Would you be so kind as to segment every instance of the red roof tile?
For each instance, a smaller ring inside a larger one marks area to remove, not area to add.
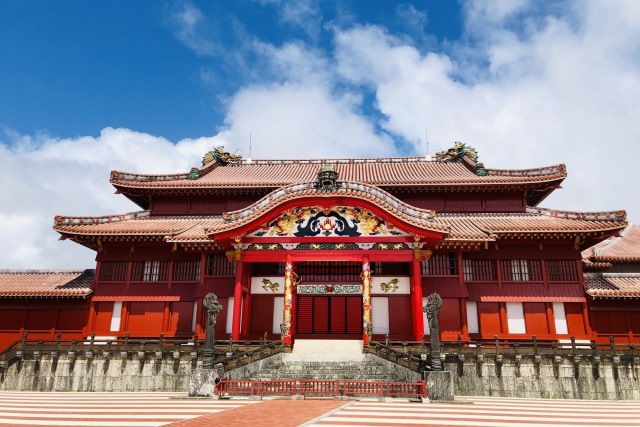
[[[640,273],[584,273],[584,279],[587,286],[587,294],[595,298],[636,298],[640,297]]]
[[[614,230],[623,228],[627,223],[613,213],[608,216],[602,213],[574,217],[570,215],[558,214],[558,211],[536,209],[521,213],[496,213],[436,214],[431,223],[427,222],[430,228],[450,231],[444,241],[472,241],[477,242],[492,241],[510,233],[577,233]],[[170,242],[186,243],[191,242],[211,242],[207,234],[232,229],[222,216],[193,216],[155,217],[149,216],[147,211],[129,214],[109,216],[110,221],[105,221],[100,217],[57,217],[53,228],[63,235],[94,236],[155,236]],[[248,216],[234,223],[236,228],[252,218]]]
[[[566,170],[564,164],[540,168],[515,170],[485,169],[486,174],[482,176],[477,175],[464,163],[446,163],[428,160],[422,157],[407,157],[402,158],[366,159],[323,159],[301,160],[255,160],[250,163],[245,160],[241,165],[208,165],[200,169],[202,175],[197,179],[189,179],[189,174],[149,175],[112,171],[110,181],[118,187],[161,188],[189,188],[218,187],[222,188],[251,187],[278,187],[291,184],[315,181],[321,166],[325,164],[333,164],[340,180],[355,181],[382,186],[457,186],[521,184],[560,181],[566,177]]]
[[[612,237],[601,242],[582,252],[583,261],[594,263],[621,262],[640,262],[640,224],[630,224],[616,237]]]
[[[87,297],[92,291],[92,286],[94,278],[94,270],[74,271],[19,270],[0,270],[0,297]]]

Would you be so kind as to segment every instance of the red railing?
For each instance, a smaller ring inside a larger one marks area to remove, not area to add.
[[[427,397],[427,389],[425,380],[420,382],[411,383],[399,382],[387,382],[387,397]]]
[[[216,394],[238,394],[254,396],[255,380],[231,380],[223,379],[217,387],[216,390]]]
[[[340,384],[339,380],[300,380],[300,395],[304,396],[309,394],[322,395],[330,395],[339,396]]]
[[[267,395],[296,395],[296,379],[290,380],[258,380],[258,396]]]
[[[372,382],[362,381],[348,380],[344,380],[343,385],[343,396],[374,396],[383,397],[384,385],[383,381]]]

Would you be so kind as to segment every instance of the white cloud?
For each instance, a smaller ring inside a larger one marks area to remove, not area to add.
[[[94,252],[74,243],[57,241],[59,235],[52,230],[54,215],[98,215],[132,211],[141,209],[123,197],[114,195],[114,188],[108,183],[111,169],[149,173],[187,172],[192,166],[199,166],[202,155],[213,146],[225,143],[219,138],[205,138],[181,140],[175,145],[164,139],[126,129],[115,129],[107,128],[97,137],[84,137],[69,139],[59,139],[44,135],[33,137],[10,134],[11,148],[0,143],[0,180],[3,184],[0,207],[0,264],[0,268],[88,268],[93,266]]]
[[[177,3],[171,12],[168,18],[168,22],[174,31],[174,36],[181,42],[194,51],[197,55],[213,55],[219,50],[214,41],[203,34],[203,29],[207,24],[207,20],[200,10],[190,2],[185,0]]]
[[[428,127],[431,143],[446,148],[455,140],[462,140],[477,148],[486,167],[513,168],[534,167],[563,162],[567,163],[569,176],[561,189],[544,204],[550,207],[578,210],[605,210],[626,208],[632,220],[639,221],[640,201],[630,198],[638,178],[636,162],[640,149],[636,143],[640,138],[640,69],[639,65],[640,29],[638,18],[640,2],[578,2],[571,5],[572,16],[559,14],[539,16],[536,22],[543,23],[524,32],[509,29],[517,26],[513,21],[527,4],[486,3],[482,12],[474,15],[473,25],[467,28],[469,40],[482,39],[482,43],[469,45],[462,41],[449,55],[430,53],[423,55],[376,26],[361,26],[336,32],[337,70],[351,83],[374,88],[378,108],[386,117],[383,127],[392,134],[402,136],[413,143],[416,151],[424,152],[424,130]],[[473,57],[486,62],[486,67],[467,69],[469,47],[481,50]],[[529,18],[522,16],[522,25]]]

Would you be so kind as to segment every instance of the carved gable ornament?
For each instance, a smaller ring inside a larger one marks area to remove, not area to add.
[[[322,191],[330,191],[338,189],[341,185],[338,181],[338,173],[335,169],[334,165],[329,164],[325,164],[317,175],[317,179],[314,185],[315,188]]]
[[[263,225],[260,230],[251,233],[246,237],[350,237],[373,236],[408,236],[409,234],[396,228],[390,223],[369,211],[359,207],[339,206],[326,210],[316,206],[294,208],[283,213],[275,219]]]

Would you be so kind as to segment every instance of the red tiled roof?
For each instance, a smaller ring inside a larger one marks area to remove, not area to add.
[[[381,186],[445,186],[504,185],[541,183],[563,180],[566,176],[566,169],[563,164],[540,168],[515,170],[487,169],[484,176],[476,175],[464,162],[450,163],[427,160],[421,156],[400,158],[368,159],[326,159],[304,160],[255,160],[249,163],[245,159],[241,165],[208,165],[200,169],[202,175],[197,179],[189,179],[189,174],[149,175],[112,171],[110,180],[112,184],[119,187],[158,188],[192,188],[215,187],[223,188],[262,187],[278,187],[291,184],[315,181],[321,166],[325,164],[333,164],[340,180],[361,182]]]
[[[0,270],[0,297],[87,297],[92,291],[92,287],[94,276],[94,270],[74,271],[64,271],[26,270]]]
[[[445,241],[470,241],[479,242],[496,240],[502,235],[521,233],[529,234],[552,233],[560,232],[577,234],[620,229],[626,225],[624,218],[612,213],[587,213],[576,216],[543,209],[531,209],[522,213],[493,213],[437,214],[429,224],[435,229],[449,230],[449,234],[445,237]],[[148,210],[129,214],[104,217],[56,217],[54,229],[64,235],[94,236],[98,237],[119,236],[154,236],[170,242],[186,243],[193,242],[211,242],[207,234],[230,229],[228,224],[222,216],[166,216],[159,217],[149,216]],[[251,219],[245,216],[244,221],[238,221],[236,227]]]
[[[595,298],[636,298],[640,297],[640,273],[584,273],[584,279],[587,286],[587,294]]]
[[[640,224],[630,224],[621,232],[619,236],[607,239],[582,252],[583,262],[588,266],[587,262],[594,263],[599,263],[622,262],[640,262]]]
[[[468,284],[470,300],[482,302],[502,302],[506,301],[525,302],[584,302],[586,299],[583,286],[579,283],[553,283],[546,287],[541,283],[518,283],[511,282],[504,283],[500,289],[497,284],[489,283],[478,283]]]

